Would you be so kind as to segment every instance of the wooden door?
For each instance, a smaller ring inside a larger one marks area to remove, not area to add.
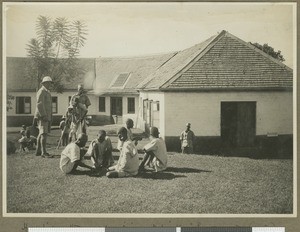
[[[122,97],[111,97],[111,115],[123,116],[122,115]]]
[[[237,105],[237,119],[238,117],[237,126],[237,145],[240,147],[244,147],[253,146],[254,144],[256,132],[256,103],[254,102],[239,102]]]
[[[256,132],[256,102],[221,102],[221,136],[222,140],[226,145],[234,147],[244,147],[253,146],[255,138]]]

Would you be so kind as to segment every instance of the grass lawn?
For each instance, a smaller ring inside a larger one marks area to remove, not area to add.
[[[229,214],[288,214],[293,212],[293,160],[263,160],[244,158],[212,156],[208,155],[185,155],[178,153],[168,153],[168,169],[162,173],[156,173],[147,172],[136,177],[117,179],[109,179],[104,176],[93,176],[88,171],[81,169],[73,175],[64,175],[59,168],[59,156],[62,149],[55,150],[60,131],[54,129],[49,138],[49,153],[56,155],[52,160],[34,156],[34,151],[22,154],[17,153],[7,156],[7,213],[158,213]],[[103,127],[110,133],[115,148],[117,140],[114,125]],[[90,127],[89,132],[89,139],[93,139],[100,127]],[[19,137],[18,132],[8,132],[7,137],[16,141]],[[142,147],[149,139],[145,139],[139,143],[138,148]],[[115,162],[118,158],[118,153],[114,151]],[[90,163],[90,159],[86,159],[85,163]]]

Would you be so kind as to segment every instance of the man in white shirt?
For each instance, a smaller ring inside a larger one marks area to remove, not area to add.
[[[108,178],[118,178],[125,177],[134,176],[138,174],[139,164],[139,159],[137,150],[133,142],[128,137],[127,130],[124,126],[118,131],[118,135],[119,139],[124,143],[120,152],[120,156],[118,162],[115,166],[108,168],[108,173],[107,171],[106,175]]]
[[[163,139],[159,137],[159,132],[157,127],[152,127],[150,131],[150,135],[151,141],[144,147],[145,155],[139,167],[139,171],[141,171],[141,172],[145,170],[145,166],[149,165],[151,167],[152,165],[155,171],[155,172],[164,171],[167,167],[167,151],[165,143]]]
[[[81,161],[84,155],[85,155],[85,151],[83,149],[87,141],[87,135],[85,134],[79,134],[77,140],[67,145],[61,154],[60,165],[60,170],[66,174],[73,173],[71,172],[75,171],[78,166],[90,169],[92,172],[95,169],[85,164]]]

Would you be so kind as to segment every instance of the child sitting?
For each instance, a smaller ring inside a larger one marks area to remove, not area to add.
[[[28,136],[28,132],[26,132],[30,130],[27,130],[26,125],[22,125],[22,128],[20,132],[21,136],[21,137],[18,141],[20,144],[20,152],[25,151],[29,151],[28,146],[29,146],[30,138],[30,133],[29,135],[29,139]]]

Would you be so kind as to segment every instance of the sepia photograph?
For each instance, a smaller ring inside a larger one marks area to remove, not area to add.
[[[81,2],[4,2],[2,6],[3,26],[2,145],[3,217],[180,217],[296,217],[297,209],[297,164],[296,81],[297,43],[296,3],[212,2],[106,2],[85,3]]]

